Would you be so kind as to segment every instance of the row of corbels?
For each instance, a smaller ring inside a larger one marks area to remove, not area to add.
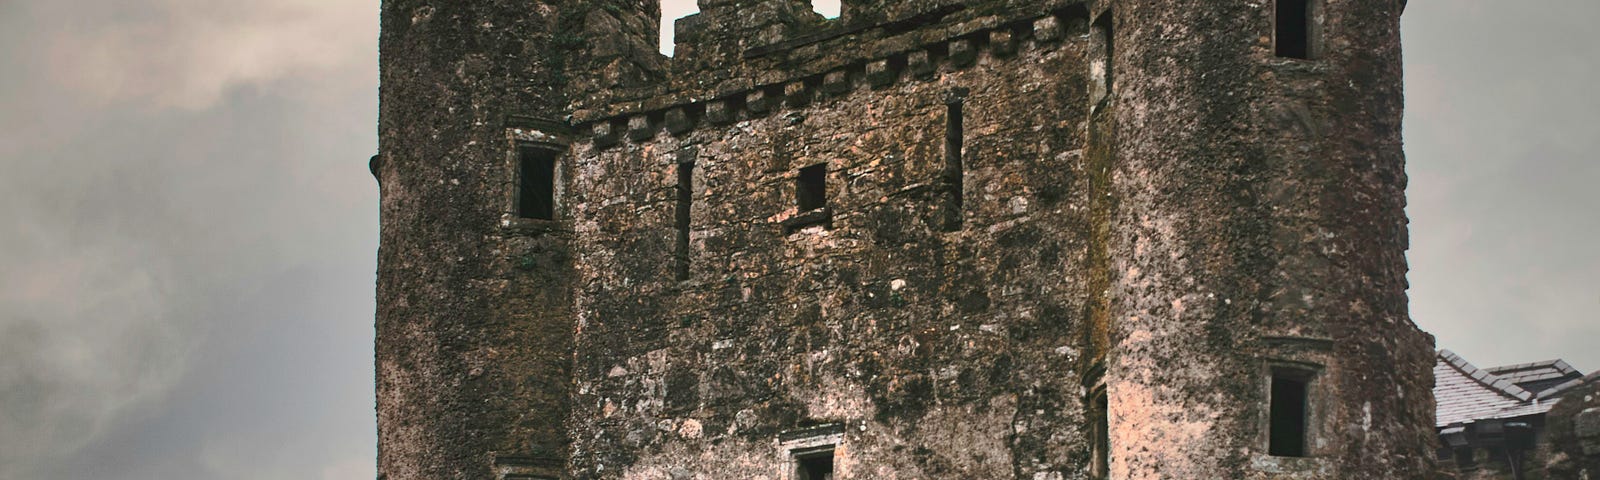
[[[821,75],[803,78],[777,85],[770,85],[713,100],[677,106],[664,110],[598,120],[591,124],[593,143],[601,149],[619,144],[625,139],[636,142],[651,140],[663,130],[676,137],[692,131],[702,120],[713,125],[729,125],[739,120],[741,109],[753,117],[767,114],[780,107],[801,108],[809,105],[816,91],[832,96],[847,94],[858,86],[857,77],[863,78],[870,88],[881,89],[894,85],[903,71],[918,79],[932,78],[938,70],[940,56],[933,52],[941,50],[943,59],[956,68],[966,68],[976,64],[980,47],[986,47],[996,57],[1004,58],[1016,54],[1019,42],[1029,35],[1040,43],[1061,40],[1064,34],[1062,20],[1053,14],[1035,20],[1018,29],[1000,28],[948,40],[896,56],[838,68]],[[987,40],[980,46],[973,38],[978,36]]]

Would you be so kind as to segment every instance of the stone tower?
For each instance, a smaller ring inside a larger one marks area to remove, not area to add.
[[[676,57],[655,53],[658,0],[383,0],[380,151],[371,164],[383,191],[377,327],[379,474],[386,479],[955,479],[1428,478],[1432,442],[1431,339],[1412,325],[1406,312],[1403,154],[1400,147],[1399,0],[964,0],[844,0],[841,19],[824,19],[804,0],[699,0],[701,13],[676,21]]]
[[[1401,146],[1402,72],[1399,28],[1402,0],[1219,2],[1192,0],[1134,0],[1115,4],[1115,171],[1111,190],[1116,202],[1110,241],[1112,348],[1108,369],[1115,478],[1426,478],[1432,434],[1422,427],[1432,415],[1431,374],[1425,372],[1432,339],[1409,322],[1405,289],[1407,234],[1404,157]],[[1308,397],[1301,455],[1276,456],[1267,451],[1273,394],[1298,389]]]
[[[568,103],[585,92],[644,81],[661,62],[655,41],[660,16],[658,0],[388,0],[382,1],[380,151],[371,164],[383,196],[377,296],[377,391],[380,477],[395,479],[474,479],[521,474],[560,479],[572,443],[563,424],[568,419],[574,332],[571,232],[553,205],[521,200],[513,186],[523,173],[518,152],[563,152],[568,141]]]

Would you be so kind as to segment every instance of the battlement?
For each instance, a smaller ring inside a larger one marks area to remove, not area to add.
[[[809,2],[794,0],[719,0],[702,2],[703,11],[677,20],[677,55],[667,60],[665,80],[589,94],[575,107],[571,123],[601,146],[648,139],[662,132],[678,135],[703,125],[721,125],[769,113],[773,106],[805,104],[816,96],[841,95],[857,88],[883,89],[901,81],[928,80],[942,70],[967,68],[981,56],[1010,57],[1020,49],[1089,33],[1090,2],[1082,0],[1056,0],[1049,2],[893,2],[882,0],[846,1],[841,18],[825,19],[811,10]]]

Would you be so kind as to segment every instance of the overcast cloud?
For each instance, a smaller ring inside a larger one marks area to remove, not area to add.
[[[377,1],[369,0],[0,0],[0,423],[0,480],[88,478],[147,479],[341,479],[373,477],[372,294],[377,222],[376,189],[365,162],[375,149]],[[1590,91],[1600,76],[1600,52],[1589,24],[1600,12],[1593,0],[1548,0],[1526,9],[1486,0],[1412,1],[1406,19],[1413,316],[1446,346],[1483,365],[1563,357],[1584,371],[1600,368],[1600,253],[1590,245],[1600,233],[1600,161],[1600,96]],[[663,8],[670,19],[694,10],[689,0],[668,0]]]

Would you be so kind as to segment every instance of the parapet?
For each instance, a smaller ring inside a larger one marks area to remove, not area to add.
[[[701,0],[702,12],[677,20],[677,54],[670,59],[666,81],[594,92],[574,108],[571,123],[580,133],[591,132],[597,146],[610,146],[626,140],[643,141],[664,130],[671,134],[682,134],[703,123],[726,124],[745,116],[764,115],[779,105],[801,106],[815,95],[838,95],[860,86],[884,88],[902,79],[931,79],[946,63],[957,69],[971,66],[983,52],[1003,58],[1025,45],[1048,43],[1087,33],[1091,0],[961,2],[949,0],[845,0],[841,19],[824,19],[813,11],[807,0]]]

